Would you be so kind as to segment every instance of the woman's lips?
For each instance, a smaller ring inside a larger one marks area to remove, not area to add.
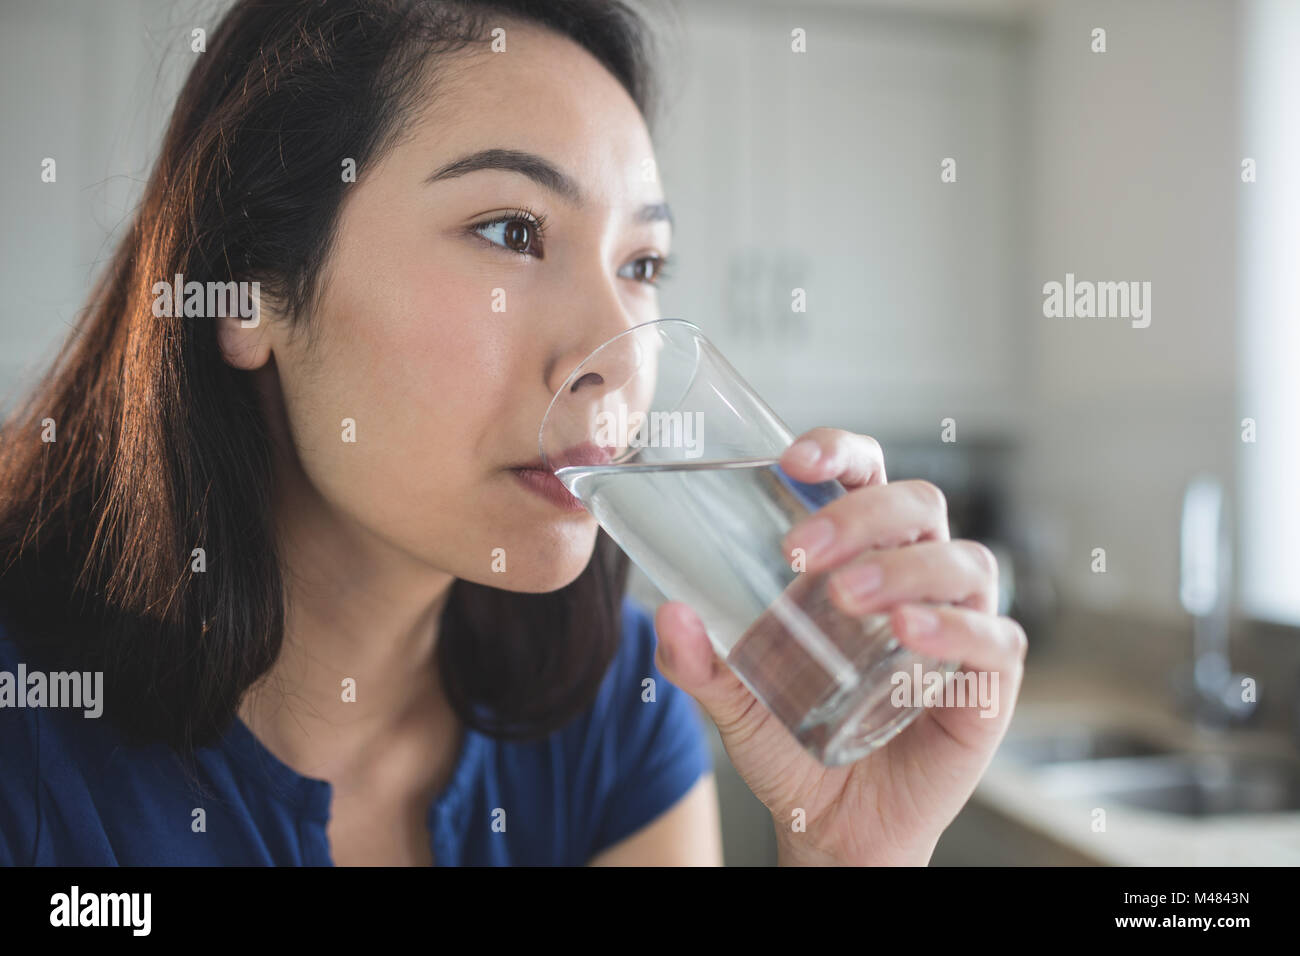
[[[543,463],[540,458],[524,465],[514,467],[512,471],[532,490],[566,511],[582,511],[586,508]],[[557,469],[579,465],[603,465],[613,460],[608,448],[598,446],[590,442],[584,442],[564,450],[552,459],[552,463]]]
[[[547,499],[564,511],[582,511],[586,509],[580,500],[570,493],[560,480],[553,474],[540,468],[512,468],[515,475],[531,490]]]

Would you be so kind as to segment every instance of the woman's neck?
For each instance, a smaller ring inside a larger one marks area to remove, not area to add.
[[[285,630],[281,652],[270,672],[247,693],[238,710],[242,720],[278,758],[306,775],[332,779],[361,764],[375,745],[400,733],[407,727],[448,711],[437,673],[435,653],[440,618],[455,578],[434,569],[378,538],[328,505],[294,463],[277,462],[276,524],[285,595]]]

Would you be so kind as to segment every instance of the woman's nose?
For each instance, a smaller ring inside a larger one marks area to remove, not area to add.
[[[543,375],[549,392],[552,396],[563,387],[575,392],[581,390],[603,394],[619,390],[634,374],[642,362],[636,335],[624,334],[639,323],[611,289],[593,299],[587,298],[582,307],[573,311],[571,321],[559,323],[560,329]]]
[[[585,336],[580,339],[583,344],[572,350],[557,362],[549,384],[553,394],[563,389],[570,398],[576,397],[588,402],[605,402],[625,391],[636,377],[645,360],[644,347],[639,336],[631,330],[637,326],[629,318],[612,329],[608,325],[604,326],[600,334]]]
[[[646,335],[654,333],[647,327],[628,320],[623,323],[623,328],[604,341],[597,343],[591,352],[575,358],[574,365],[557,385],[542,426],[541,438],[544,460],[552,469],[574,464],[591,464],[608,461],[622,454],[641,425],[655,382],[657,364],[652,343],[647,344]]]

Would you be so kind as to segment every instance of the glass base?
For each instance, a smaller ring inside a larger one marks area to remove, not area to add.
[[[727,664],[763,705],[824,765],[835,766],[857,761],[902,732],[924,710],[918,695],[896,700],[899,684],[893,679],[900,673],[912,680],[918,667],[924,673],[952,671],[956,665],[941,664],[900,644],[890,629],[889,615],[881,612],[858,617],[844,613],[831,603],[828,591],[828,572],[798,576],[729,649]]]
[[[917,705],[897,705],[891,699],[895,689],[889,677],[897,671],[912,674],[914,665],[920,663],[923,672],[953,670],[955,665],[949,662],[939,662],[917,655],[890,637],[890,651],[851,690],[838,694],[809,713],[794,735],[825,766],[840,766],[855,762],[883,746],[899,734],[924,712],[924,707]]]

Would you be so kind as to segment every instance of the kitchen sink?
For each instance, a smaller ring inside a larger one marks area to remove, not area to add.
[[[1022,764],[1036,765],[1162,755],[1170,753],[1170,749],[1146,737],[1121,729],[1107,729],[1091,727],[1076,727],[1045,734],[1017,736],[1006,739],[998,751],[999,756]]]
[[[1300,812],[1300,761],[1245,754],[1172,753],[1159,756],[1088,759],[1042,767],[1036,775],[1040,793],[1047,797],[1075,798],[1098,803],[1108,801],[1176,815],[1197,817],[1232,814]]]

